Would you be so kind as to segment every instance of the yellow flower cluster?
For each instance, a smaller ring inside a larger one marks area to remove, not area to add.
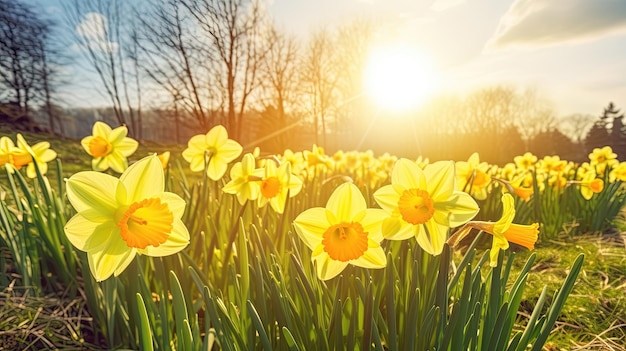
[[[514,224],[515,210],[513,194],[528,201],[536,190],[543,191],[547,185],[558,189],[572,185],[579,186],[583,198],[589,199],[604,188],[604,181],[626,181],[626,163],[620,163],[610,147],[595,149],[589,156],[590,161],[580,164],[565,161],[556,156],[547,156],[541,159],[530,153],[515,157],[513,163],[498,167],[481,161],[476,152],[466,161],[441,161],[430,163],[428,159],[411,160],[386,154],[376,158],[373,152],[340,151],[328,156],[322,147],[313,144],[312,150],[298,151],[287,150],[281,155],[259,158],[260,150],[241,155],[244,147],[229,138],[225,127],[217,125],[205,134],[193,136],[182,154],[193,172],[204,171],[209,179],[223,182],[222,192],[236,196],[239,203],[255,202],[259,208],[269,204],[276,213],[283,214],[288,198],[298,195],[306,182],[340,176],[348,181],[338,186],[329,197],[325,207],[308,208],[292,221],[297,235],[312,251],[311,257],[319,278],[324,280],[336,277],[350,264],[367,268],[386,267],[386,255],[381,245],[384,240],[404,240],[414,237],[421,248],[432,255],[440,255],[446,242],[453,247],[474,228],[492,234],[491,265],[497,265],[499,250],[509,248],[509,241],[533,250],[538,234],[538,224],[524,225]],[[137,141],[127,137],[127,129],[123,126],[113,129],[101,122],[95,122],[92,135],[82,139],[81,145],[94,158],[92,165],[97,172],[110,168],[123,174],[118,178],[95,172],[79,172],[67,181],[68,198],[78,213],[67,223],[65,231],[73,245],[87,253],[92,274],[99,280],[121,273],[138,253],[151,256],[168,255],[182,250],[189,242],[189,234],[181,219],[186,203],[176,195],[164,191],[163,171],[169,159],[169,153],[145,158],[128,167],[127,158],[137,149]],[[44,172],[46,163],[55,157],[46,142],[29,147],[19,134],[17,148],[8,137],[0,139],[0,164],[11,164],[15,169],[35,161]],[[502,197],[503,211],[501,218],[495,222],[472,221],[480,209],[476,200],[484,200],[498,185],[505,191]],[[371,189],[377,207],[368,207],[362,188]],[[461,228],[449,238],[450,228]],[[228,179],[222,180],[232,162]]]
[[[49,142],[43,141],[31,146],[27,143],[22,135],[17,133],[17,147],[9,137],[4,136],[0,138],[0,166],[8,167],[9,171],[18,170],[25,166],[28,178],[35,178],[36,174],[35,163],[41,174],[47,173],[47,163],[55,159],[57,155],[55,151],[51,150]]]

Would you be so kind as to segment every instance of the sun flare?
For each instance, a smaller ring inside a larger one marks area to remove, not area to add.
[[[418,106],[432,94],[437,84],[437,75],[433,62],[426,54],[408,46],[397,46],[379,47],[371,51],[365,68],[364,77],[365,88],[369,96],[384,109],[399,112],[410,110]]]

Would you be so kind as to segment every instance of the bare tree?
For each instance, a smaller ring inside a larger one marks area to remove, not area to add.
[[[274,138],[277,149],[285,149],[288,136],[287,131],[293,126],[288,124],[288,114],[293,117],[295,113],[298,90],[298,60],[299,48],[295,38],[280,32],[273,26],[268,28],[265,34],[269,49],[259,68],[261,87],[259,94],[260,109],[264,112],[264,119],[268,118],[272,121],[266,121],[274,131],[278,130],[283,132]]]
[[[359,125],[363,123],[363,115],[367,113],[364,109],[367,104],[364,93],[363,75],[370,50],[374,42],[377,31],[381,28],[381,24],[367,19],[357,18],[337,28],[336,42],[334,46],[338,76],[337,87],[339,94],[333,126],[337,146],[344,144],[353,132],[360,129]],[[351,120],[356,116],[358,120]]]
[[[0,11],[0,88],[0,99],[9,104],[5,110],[16,109],[18,114],[23,116],[28,120],[32,119],[30,115],[32,100],[35,96],[38,82],[41,78],[40,73],[44,64],[44,58],[41,54],[45,45],[46,35],[49,25],[37,17],[34,12],[24,5],[18,2],[0,0],[0,7],[4,10]]]
[[[207,41],[210,42],[213,56],[219,64],[214,67],[212,72],[216,83],[220,89],[218,98],[223,101],[226,126],[237,139],[241,136],[241,127],[247,104],[252,93],[260,84],[258,77],[260,64],[267,52],[267,45],[261,39],[260,31],[266,20],[265,14],[259,1],[239,0],[182,0],[181,2],[198,24]]]
[[[65,6],[66,19],[71,27],[75,29],[75,39],[85,57],[100,79],[101,86],[110,102],[118,123],[127,125],[130,134],[136,137],[140,136],[141,105],[140,94],[137,66],[129,62],[135,49],[132,39],[133,28],[128,26],[132,23],[131,17],[132,11],[122,0],[74,0]],[[134,84],[135,92],[130,93]],[[135,74],[135,81],[131,80]]]
[[[135,39],[140,49],[143,60],[142,68],[146,74],[164,90],[175,103],[176,108],[180,106],[189,113],[200,127],[208,130],[210,126],[216,123],[215,111],[219,110],[221,106],[212,97],[217,94],[214,88],[213,75],[215,62],[214,53],[209,42],[199,35],[197,26],[193,18],[179,2],[174,0],[166,0],[159,3],[146,15],[137,17],[141,20],[141,31]]]
[[[306,97],[304,109],[313,119],[315,140],[318,145],[326,145],[327,129],[327,121],[334,109],[338,104],[339,98],[338,83],[340,75],[338,71],[339,67],[336,60],[334,42],[330,32],[324,29],[314,34],[307,47],[301,65],[301,86]],[[320,134],[322,138],[320,143]]]
[[[574,113],[561,118],[559,126],[561,131],[566,135],[576,142],[581,143],[596,119],[596,117],[590,114]]]

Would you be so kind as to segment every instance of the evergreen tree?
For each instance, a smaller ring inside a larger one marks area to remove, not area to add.
[[[609,144],[612,148],[614,152],[618,154],[618,157],[626,155],[626,131],[623,119],[625,114],[618,115],[621,110],[613,108],[611,111],[613,119],[610,136],[610,140]]]
[[[610,139],[611,134],[609,130],[609,123],[612,122],[613,115],[619,113],[619,110],[616,110],[614,105],[611,101],[608,106],[604,110],[602,114],[589,131],[585,139],[585,146],[587,152],[591,152],[594,148],[601,147],[606,145],[610,145],[611,140]]]

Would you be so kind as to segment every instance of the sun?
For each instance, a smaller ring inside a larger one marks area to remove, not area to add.
[[[437,83],[437,73],[433,63],[429,56],[422,52],[409,46],[394,45],[374,48],[370,53],[365,67],[364,78],[365,89],[368,95],[383,109],[398,112],[404,112],[415,108],[425,101],[435,90]]]

